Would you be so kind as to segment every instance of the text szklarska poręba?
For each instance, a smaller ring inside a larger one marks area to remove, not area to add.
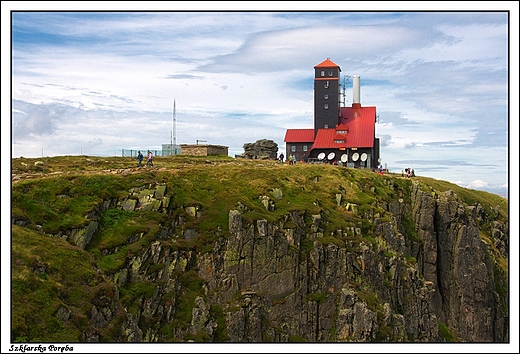
[[[31,352],[39,352],[41,353],[49,351],[50,352],[73,352],[73,347],[67,344],[68,345],[59,346],[51,344],[52,345],[34,345],[22,344],[20,345],[11,345],[9,352],[18,352],[22,353]]]

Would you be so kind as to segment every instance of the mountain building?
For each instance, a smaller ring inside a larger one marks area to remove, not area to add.
[[[286,145],[286,156],[295,155],[298,161],[306,159],[310,162],[343,164],[348,167],[367,168],[377,167],[380,160],[379,139],[375,137],[376,106],[362,106],[360,102],[360,75],[353,76],[353,101],[351,107],[345,107],[341,105],[341,89],[340,78],[341,68],[328,58],[326,60],[315,66],[314,91],[314,128],[304,129],[287,129],[284,141]]]

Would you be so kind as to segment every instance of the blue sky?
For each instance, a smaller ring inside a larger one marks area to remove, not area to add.
[[[268,138],[278,143],[280,153],[285,150],[284,136],[287,128],[313,128],[313,67],[328,58],[340,66],[344,76],[360,75],[362,105],[376,106],[379,118],[375,133],[381,140],[381,158],[390,170],[399,172],[406,167],[415,168],[416,174],[450,181],[469,188],[482,189],[507,196],[509,184],[509,124],[508,115],[510,90],[517,93],[518,73],[511,75],[508,57],[510,35],[518,35],[508,29],[508,14],[496,9],[510,9],[511,4],[498,2],[487,11],[448,12],[440,5],[436,11],[367,12],[361,11],[249,11],[238,12],[206,11],[189,12],[190,6],[174,12],[12,12],[11,87],[11,157],[36,157],[62,155],[121,155],[121,149],[157,149],[171,141],[173,128],[172,105],[176,101],[175,139],[178,144],[192,144],[199,140],[229,147],[230,156],[242,153],[244,144]],[[352,102],[352,87],[347,86],[346,106]],[[97,4],[77,9],[104,10]],[[35,8],[11,5],[13,9],[30,10]],[[511,57],[518,63],[517,47]]]

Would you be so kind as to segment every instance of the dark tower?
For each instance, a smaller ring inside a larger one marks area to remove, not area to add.
[[[340,73],[342,69],[328,58],[326,60],[314,67],[315,71],[314,88],[314,136],[316,136],[318,129],[327,128],[335,128],[339,121],[340,97]]]

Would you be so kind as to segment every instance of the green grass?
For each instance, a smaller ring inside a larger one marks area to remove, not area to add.
[[[244,225],[263,218],[281,228],[297,228],[289,215],[293,212],[302,213],[309,234],[313,214],[322,216],[316,240],[303,239],[299,245],[300,261],[306,260],[315,243],[345,248],[349,244],[349,252],[356,252],[356,244],[363,242],[374,248],[381,247],[372,219],[374,215],[389,222],[391,216],[384,205],[402,197],[404,204],[410,206],[412,185],[415,180],[425,192],[436,194],[452,189],[469,207],[479,202],[489,219],[481,222],[481,238],[487,243],[495,261],[494,273],[497,292],[505,299],[508,293],[508,262],[495,246],[493,238],[493,221],[508,221],[508,200],[485,192],[466,189],[447,182],[423,177],[408,179],[393,174],[379,175],[368,170],[348,169],[335,166],[298,164],[291,166],[267,160],[241,160],[223,156],[201,157],[176,156],[155,158],[155,169],[137,169],[134,158],[71,156],[34,159],[21,158],[12,160],[13,173],[22,177],[12,184],[12,220],[26,222],[28,227],[12,226],[12,339],[27,342],[76,342],[88,324],[87,316],[98,293],[113,291],[111,277],[132,259],[139,257],[162,230],[169,229],[175,236],[159,240],[165,249],[204,253],[213,251],[214,242],[221,237],[229,237],[229,210],[243,208]],[[175,320],[161,328],[161,332],[171,341],[174,328],[189,328],[195,298],[203,293],[203,282],[193,269],[183,273],[174,273],[179,286],[166,296],[176,304]],[[129,197],[133,189],[149,188],[158,184],[166,184],[166,195],[170,201],[168,209],[159,211],[124,211],[116,204]],[[128,283],[120,289],[121,303],[134,315],[140,310],[140,299],[150,297],[159,282]],[[99,220],[99,228],[84,251],[59,237],[72,229],[85,227],[92,219]],[[421,242],[416,232],[411,207],[401,219],[407,241]],[[212,305],[211,316],[219,325],[214,337],[219,341],[226,340],[224,309]],[[373,311],[381,312],[380,300],[371,289],[365,288],[357,293]],[[62,305],[72,313],[68,321],[62,322],[54,315]],[[106,328],[106,340],[117,336],[116,324],[123,322],[122,317],[117,317],[110,328]],[[191,240],[182,239],[181,235],[186,228],[195,228],[199,236]],[[206,333],[194,333],[183,340],[208,341]],[[274,210],[267,211],[261,201],[261,196],[268,196],[274,203]],[[163,264],[146,264],[149,275],[162,270]],[[338,238],[336,231],[352,228],[361,228],[362,235],[345,232]],[[449,330],[439,325],[439,331],[445,340],[455,340]],[[309,301],[323,301],[327,294],[316,292],[308,296]],[[405,255],[408,266],[416,265],[417,259]],[[281,199],[274,198],[273,191],[276,187],[283,192]],[[186,207],[196,207],[197,216],[187,214]],[[357,212],[345,208],[348,203],[357,205]],[[381,338],[388,336],[389,328],[381,328]],[[35,166],[34,161],[44,161],[44,170]],[[390,257],[395,253],[385,248],[385,256]],[[341,194],[341,204],[337,205],[336,194]],[[293,335],[291,341],[304,340]],[[144,320],[154,324],[155,317]],[[45,272],[38,271],[43,264]]]
[[[438,328],[440,337],[444,339],[447,342],[456,343],[454,342],[459,342],[459,341],[456,336],[451,329],[447,327],[447,326],[440,322],[438,322]]]
[[[95,271],[92,257],[87,253],[61,239],[42,235],[29,229],[13,225],[12,230],[12,328],[12,340],[22,339],[27,342],[72,342],[79,341],[81,333],[87,323],[86,315],[92,306],[90,300],[102,285],[103,281]],[[69,320],[63,322],[56,317],[55,313],[61,306],[65,306],[71,313]]]

